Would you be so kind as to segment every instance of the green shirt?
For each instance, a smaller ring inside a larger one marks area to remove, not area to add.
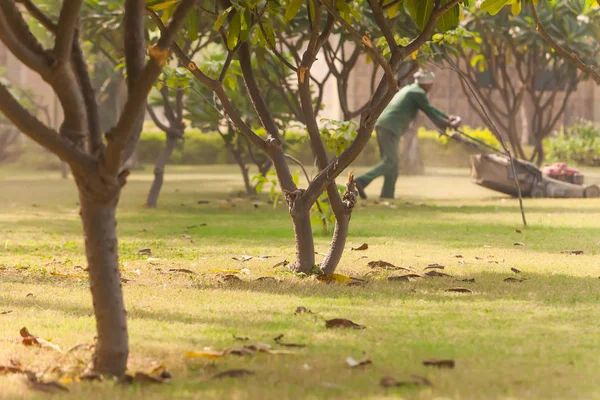
[[[423,111],[429,118],[432,122],[441,127],[445,125],[444,121],[447,117],[445,113],[439,110],[431,105],[424,90],[420,87],[418,83],[413,83],[402,88],[394,97],[380,116],[376,124],[376,128],[384,129],[393,133],[397,136],[403,135],[410,124],[414,119],[419,110]]]

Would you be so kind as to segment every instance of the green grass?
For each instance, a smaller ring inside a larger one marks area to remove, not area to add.
[[[290,221],[283,206],[274,210],[265,200],[238,197],[241,181],[234,167],[170,168],[158,210],[143,208],[150,173],[135,171],[123,193],[119,208],[120,251],[124,277],[132,280],[123,285],[128,312],[131,348],[129,371],[149,371],[157,364],[164,364],[175,378],[168,384],[124,387],[110,383],[70,383],[67,398],[109,399],[198,398],[251,399],[384,398],[433,399],[587,399],[600,397],[598,383],[600,322],[600,269],[598,262],[600,235],[600,200],[525,200],[530,228],[521,228],[517,202],[471,184],[466,170],[436,170],[424,177],[400,177],[396,202],[388,205],[362,201],[353,216],[348,248],[367,242],[370,248],[365,252],[346,251],[338,270],[341,274],[370,279],[365,286],[324,285],[313,278],[299,279],[282,269],[271,268],[276,262],[293,259],[294,250]],[[75,277],[84,261],[76,192],[72,182],[59,180],[57,173],[0,170],[0,311],[13,311],[0,317],[0,366],[14,359],[36,372],[47,371],[47,379],[74,376],[89,363],[90,353],[82,350],[65,356],[51,350],[25,347],[19,341],[19,329],[25,326],[33,333],[66,348],[79,343],[92,343],[95,331],[87,280]],[[307,344],[294,355],[229,356],[215,361],[185,357],[186,352],[206,348],[221,349],[240,344],[235,335],[276,346],[271,338],[283,333],[286,342]],[[432,278],[409,283],[388,282],[386,278],[399,272],[368,275],[367,261],[381,259],[420,271],[431,263],[441,263],[454,278]],[[0,377],[0,398],[34,398],[46,395],[29,390],[22,375]],[[430,388],[381,388],[378,381],[386,375],[403,380],[411,375],[425,376],[435,384]],[[368,328],[364,330],[326,330],[324,319],[347,318]],[[255,376],[212,381],[213,374],[232,368],[251,369]],[[451,370],[423,367],[422,360],[430,358],[453,358],[457,367]],[[226,283],[215,269],[241,269],[241,283]],[[373,365],[351,370],[345,363],[346,356],[371,358]],[[233,255],[272,255],[268,260],[234,261]],[[316,241],[317,251],[326,252],[329,237],[319,234]],[[505,283],[504,278],[517,275],[510,268],[521,269],[522,283]],[[444,290],[459,286],[471,288],[473,294],[452,294]],[[174,267],[193,270],[196,275],[165,273]],[[293,315],[299,305],[313,310],[317,315]],[[153,260],[137,255],[139,248],[151,247]],[[561,250],[585,250],[584,256],[561,254]],[[381,183],[377,181],[367,192],[375,199]],[[280,282],[256,282],[262,276],[274,276]],[[587,171],[591,181],[600,181],[598,172]],[[475,277],[475,284],[456,281]]]

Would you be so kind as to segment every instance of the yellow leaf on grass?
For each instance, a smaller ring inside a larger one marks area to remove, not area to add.
[[[217,351],[189,351],[185,353],[185,357],[188,358],[196,358],[201,357],[199,358],[218,359],[222,357],[223,357],[224,353],[225,352]]]
[[[319,281],[327,283],[335,282],[340,283],[346,283],[354,281],[350,278],[346,276],[339,274],[327,274],[325,275],[319,275],[317,278]]]
[[[223,273],[232,274],[236,274],[241,272],[241,270],[237,270],[219,269],[213,269],[209,271],[215,273]]]

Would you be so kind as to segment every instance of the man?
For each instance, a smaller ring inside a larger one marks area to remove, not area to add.
[[[436,76],[431,72],[420,70],[414,75],[415,83],[406,86],[398,92],[383,112],[377,122],[375,128],[381,156],[381,160],[371,171],[357,178],[356,186],[362,200],[367,198],[364,190],[375,178],[384,175],[384,182],[380,198],[394,199],[395,186],[398,175],[399,162],[398,155],[398,147],[401,136],[406,132],[419,110],[423,112],[441,129],[452,127],[457,128],[462,120],[457,116],[448,116],[443,112],[432,106],[428,101],[427,94],[432,88]]]

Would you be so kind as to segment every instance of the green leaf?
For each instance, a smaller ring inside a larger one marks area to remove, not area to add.
[[[242,15],[240,12],[236,12],[229,24],[227,35],[227,47],[231,50],[233,50],[237,44],[241,28],[241,19]]]
[[[171,16],[174,12],[176,8],[173,4],[171,7],[164,9],[163,13],[161,17],[161,21],[165,24],[168,22]]]
[[[214,25],[214,30],[218,31],[221,28],[230,12],[233,10],[233,5],[222,12],[217,19]]]
[[[398,14],[400,11],[402,4],[402,2],[399,2],[386,9],[387,16],[391,19],[395,18]]]
[[[486,12],[492,15],[495,15],[505,6],[511,3],[512,0],[484,0],[481,5],[480,8],[481,12]]]
[[[186,24],[187,32],[187,36],[190,41],[195,41],[198,37],[198,28],[197,13],[195,9],[189,12],[187,18]]]
[[[449,12],[444,13],[439,19],[437,23],[438,28],[443,31],[448,31],[457,27],[459,23],[460,10],[460,6],[461,5],[457,4],[448,11]],[[445,4],[451,0],[446,0],[442,3]]]
[[[511,8],[512,14],[516,16],[520,14],[521,13],[522,5],[521,0],[512,0],[512,4]]]
[[[407,10],[419,29],[423,30],[426,26],[433,9],[434,4],[434,0],[405,0],[405,5]]]
[[[303,0],[290,0],[286,8],[285,15],[284,13],[284,18],[289,21],[290,20],[294,18],[299,11],[303,3]]]
[[[171,7],[178,3],[179,3],[180,0],[169,0],[165,1],[151,2],[154,4],[153,5],[145,4],[149,7],[154,11],[160,11]]]

